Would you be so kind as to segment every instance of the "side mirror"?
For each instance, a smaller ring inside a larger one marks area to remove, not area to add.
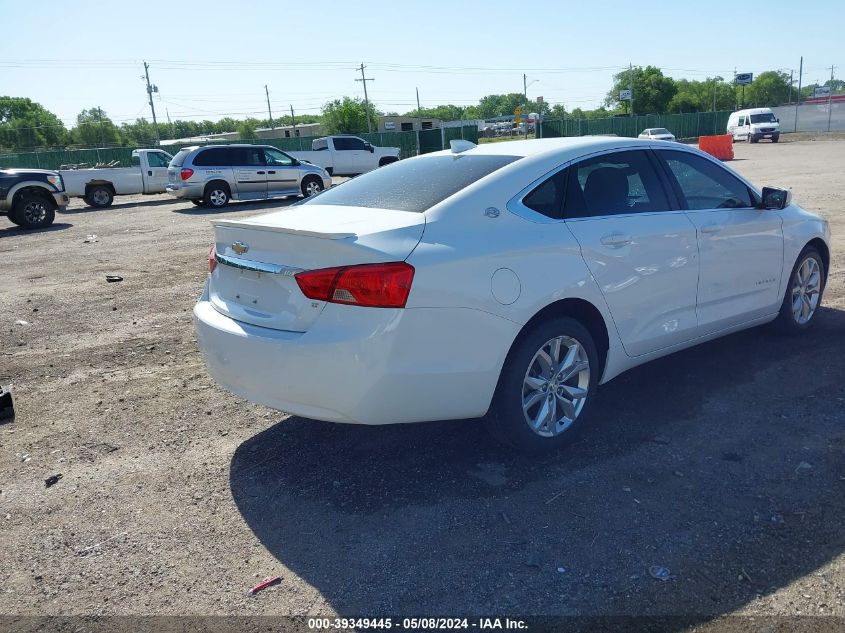
[[[791,203],[792,199],[792,195],[791,191],[786,189],[773,187],[764,187],[762,191],[762,208],[767,209],[783,209]]]
[[[374,153],[374,147],[369,143],[365,143],[365,149],[371,153]]]
[[[776,118],[775,121],[779,123],[779,118]]]

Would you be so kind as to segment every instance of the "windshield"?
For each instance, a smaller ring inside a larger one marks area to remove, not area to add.
[[[668,129],[663,128],[656,128],[651,130],[651,134],[654,135],[666,135],[671,133],[667,130]]]
[[[750,114],[750,123],[772,123],[776,121],[776,117],[771,113],[766,113],[762,114]]]
[[[183,165],[185,157],[193,150],[187,149],[182,149],[177,153],[169,163],[169,167],[179,168]]]
[[[303,204],[356,206],[404,211],[423,212],[480,179],[517,160],[517,156],[476,155],[440,155],[396,162],[352,179],[339,186],[326,190],[319,195],[306,200]]]

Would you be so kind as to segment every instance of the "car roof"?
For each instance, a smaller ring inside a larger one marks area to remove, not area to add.
[[[772,112],[771,108],[765,107],[761,108],[751,108],[747,109],[739,110],[732,114],[755,114],[770,113]]]
[[[565,151],[575,153],[589,153],[608,149],[621,148],[629,145],[642,147],[649,144],[648,140],[607,135],[607,136],[560,137],[541,139],[517,140],[500,143],[485,143],[460,153],[466,155],[489,155],[512,156],[524,158],[558,154]],[[443,155],[448,155],[452,153],[449,149],[422,156]]]

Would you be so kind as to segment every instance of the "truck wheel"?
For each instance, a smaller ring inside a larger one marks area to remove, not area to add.
[[[213,208],[221,208],[226,206],[230,200],[231,194],[229,187],[225,182],[215,181],[206,186],[205,193],[203,200],[203,205]]]
[[[323,190],[323,184],[321,179],[315,176],[310,176],[303,179],[301,187],[303,196],[307,198],[316,194]]]
[[[98,208],[104,208],[109,207],[113,202],[114,196],[110,187],[103,185],[96,185],[88,190],[85,198],[90,206]]]
[[[779,135],[774,135],[771,137],[771,141],[774,143],[778,143],[779,141]]]
[[[29,194],[21,196],[16,204],[11,215],[12,221],[25,229],[44,228],[54,223],[56,206],[53,201],[38,195]]]

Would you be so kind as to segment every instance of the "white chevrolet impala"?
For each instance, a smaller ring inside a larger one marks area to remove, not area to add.
[[[380,424],[481,417],[494,436],[520,449],[542,450],[558,446],[587,424],[598,385],[643,362],[746,328],[773,321],[784,332],[799,333],[812,325],[819,309],[830,259],[828,222],[794,204],[786,189],[757,188],[709,156],[693,148],[656,141],[603,137],[518,141],[477,147],[460,140],[450,150],[407,159],[351,180],[295,206],[248,219],[216,221],[207,286],[193,311],[199,344],[214,378],[227,389],[249,400],[304,417],[337,422]]]

